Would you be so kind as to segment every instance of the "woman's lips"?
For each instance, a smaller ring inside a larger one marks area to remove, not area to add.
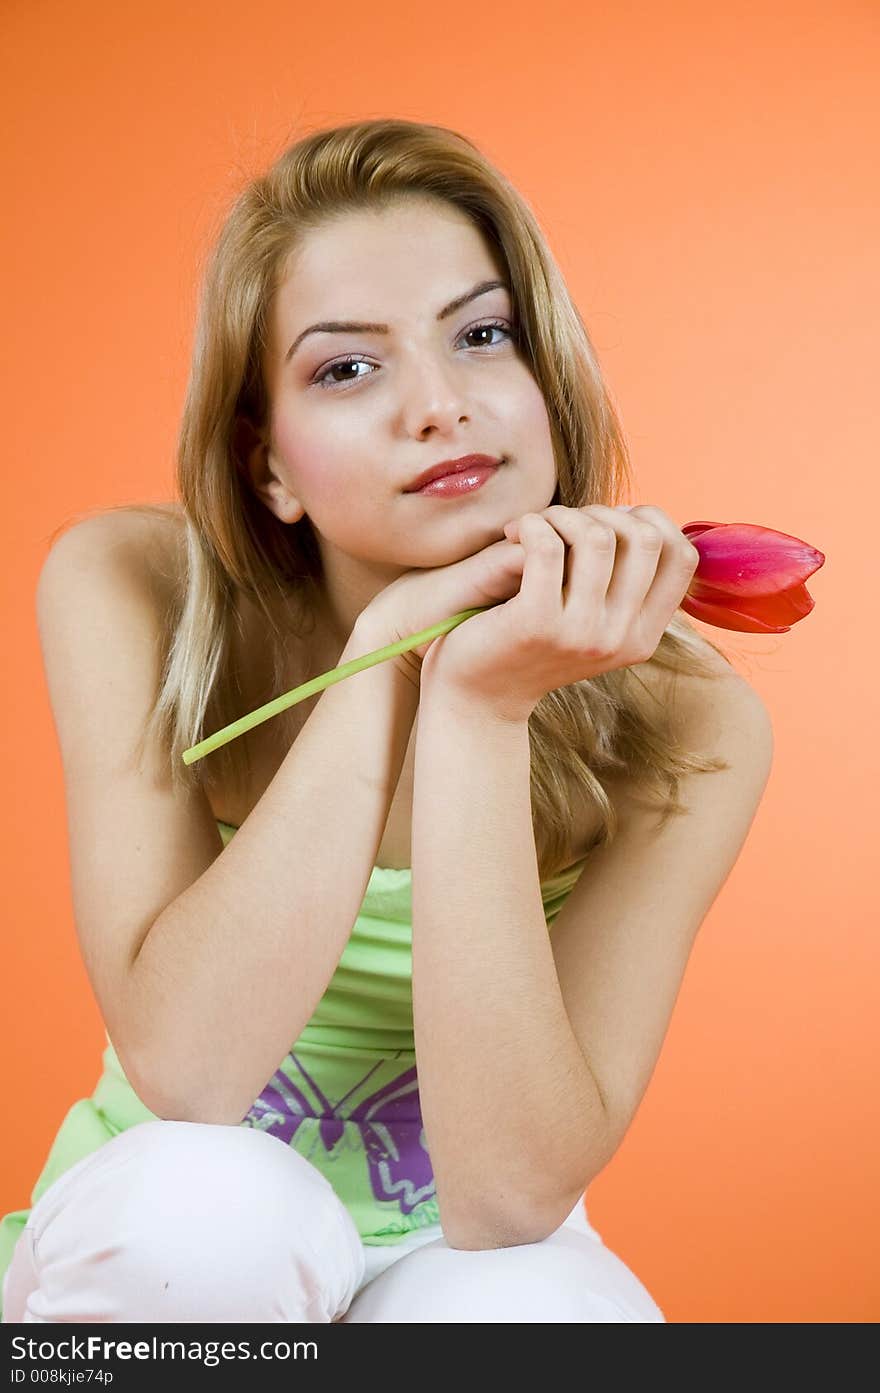
[[[479,465],[471,467],[457,473],[444,476],[429,483],[414,492],[421,496],[444,497],[454,497],[479,489],[497,470],[498,466]]]

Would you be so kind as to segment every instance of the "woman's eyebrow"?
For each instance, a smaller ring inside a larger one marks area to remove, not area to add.
[[[301,332],[290,347],[285,357],[285,364],[289,361],[298,347],[307,336],[314,333],[363,332],[386,334],[390,332],[390,327],[384,324],[350,321],[325,321],[310,326]],[[457,297],[440,310],[436,317],[438,321],[445,319],[467,303],[491,290],[501,288],[509,291],[511,287],[503,280],[489,280],[480,283],[469,291]]]

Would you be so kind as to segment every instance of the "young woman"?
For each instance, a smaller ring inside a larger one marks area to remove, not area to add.
[[[82,518],[52,545],[38,583],[38,621],[66,785],[76,930],[109,1038],[99,1085],[66,1116],[30,1203],[2,1223],[5,1321],[664,1321],[652,1295],[587,1222],[583,1192],[619,1148],[656,1064],[695,935],[741,848],[768,776],[773,738],[760,698],[680,611],[698,554],[659,506],[615,507],[628,475],[627,449],[586,332],[528,205],[464,136],[433,126],[386,119],[320,132],[295,144],[241,194],[222,230],[206,275],[179,447],[179,502]],[[198,740],[309,678],[471,607],[485,608],[438,639],[341,681],[191,765],[181,755]]]

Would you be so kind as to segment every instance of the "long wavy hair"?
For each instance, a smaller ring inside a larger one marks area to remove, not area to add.
[[[470,217],[508,267],[519,345],[545,398],[559,482],[552,502],[572,507],[621,502],[630,490],[628,449],[596,353],[534,215],[523,198],[468,138],[443,127],[397,119],[378,119],[317,131],[289,147],[237,196],[214,244],[203,273],[194,348],[178,441],[177,478],[186,536],[184,560],[167,618],[163,677],[141,741],[159,741],[178,785],[204,781],[245,788],[251,771],[247,736],[240,737],[190,767],[182,763],[182,751],[243,714],[238,677],[230,661],[234,625],[240,624],[237,596],[245,593],[267,617],[276,684],[264,699],[277,695],[291,632],[309,632],[310,601],[323,584],[320,556],[309,518],[285,525],[254,495],[236,451],[236,421],[242,416],[263,427],[271,410],[261,366],[273,300],[289,255],[303,234],[346,210],[383,207],[414,194],[450,203]],[[594,805],[601,817],[593,846],[614,839],[617,816],[602,779],[625,776],[637,799],[661,810],[661,824],[685,810],[676,797],[684,774],[728,769],[728,762],[682,748],[670,723],[669,710],[639,677],[638,666],[713,677],[719,668],[707,649],[731,661],[677,610],[648,664],[611,671],[550,692],[539,701],[529,720],[533,825],[541,879],[569,865],[573,854],[573,806]]]

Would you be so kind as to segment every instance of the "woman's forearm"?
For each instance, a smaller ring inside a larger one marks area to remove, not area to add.
[[[413,815],[413,1001],[416,1055],[421,1105],[444,1230],[458,1246],[481,1247],[542,1238],[543,1215],[559,1202],[551,1193],[604,1153],[606,1129],[603,1102],[568,1020],[556,972],[541,894],[531,817],[528,725],[509,724],[455,703],[423,680],[416,750]]]
[[[148,1107],[162,1117],[238,1124],[307,1023],[335,971],[361,906],[405,757],[418,704],[418,686],[408,681],[392,662],[382,662],[325,689],[277,773],[239,831],[208,869],[157,917],[131,969],[127,1011],[140,1018],[131,1035],[145,1041],[132,1082]],[[357,625],[338,665],[387,643],[388,637]]]

